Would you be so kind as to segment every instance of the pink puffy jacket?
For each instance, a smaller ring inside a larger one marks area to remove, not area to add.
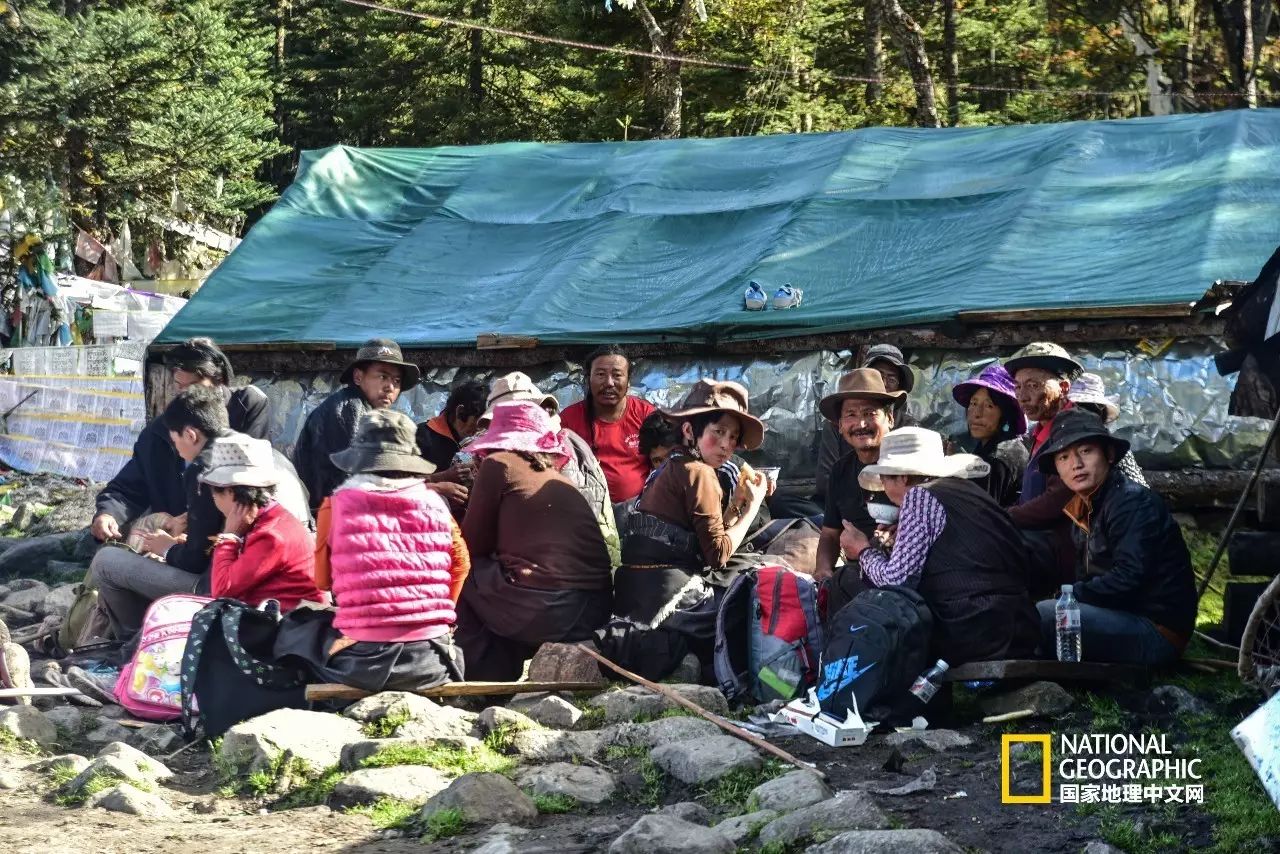
[[[420,481],[399,490],[377,491],[352,488],[337,490],[332,497],[333,512],[329,540],[333,590],[338,606],[333,625],[345,636],[358,641],[399,642],[423,640],[444,635],[457,618],[450,594],[452,559],[451,514],[444,500]]]

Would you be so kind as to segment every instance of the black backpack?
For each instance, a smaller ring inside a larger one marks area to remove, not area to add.
[[[915,590],[903,587],[865,589],[828,620],[819,681],[816,694],[824,713],[843,721],[855,698],[859,714],[867,721],[887,721],[902,703],[912,683],[932,662],[930,655],[932,615],[923,597]]]

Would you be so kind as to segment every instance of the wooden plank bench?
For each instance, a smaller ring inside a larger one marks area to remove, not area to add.
[[[1150,672],[1148,668],[1136,665],[1092,662],[1063,662],[1055,660],[1014,660],[972,662],[949,669],[943,677],[943,682],[992,681],[1020,679],[1025,680],[1041,680],[1057,682],[1110,682],[1122,684],[1143,684],[1149,680]]]
[[[440,697],[506,695],[542,692],[601,692],[609,686],[603,682],[543,682],[522,681],[518,682],[452,682],[419,691],[407,692],[426,697]],[[346,700],[356,700],[370,696],[374,693],[342,684],[321,683],[306,685],[305,697],[307,701]]]

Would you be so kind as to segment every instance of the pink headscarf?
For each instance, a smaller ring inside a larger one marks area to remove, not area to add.
[[[555,427],[546,411],[536,402],[524,400],[498,403],[492,409],[492,419],[486,431],[468,446],[467,450],[477,455],[483,455],[497,451],[513,451],[534,454],[550,454],[556,458],[556,469],[562,468],[569,460],[573,452],[568,440]]]

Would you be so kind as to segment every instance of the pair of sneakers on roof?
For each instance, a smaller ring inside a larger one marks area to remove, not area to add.
[[[778,309],[785,309],[797,307],[802,303],[803,290],[788,283],[778,288],[775,292],[773,298],[773,308]],[[765,310],[768,299],[760,284],[755,281],[751,281],[744,295],[745,306],[747,310]]]

